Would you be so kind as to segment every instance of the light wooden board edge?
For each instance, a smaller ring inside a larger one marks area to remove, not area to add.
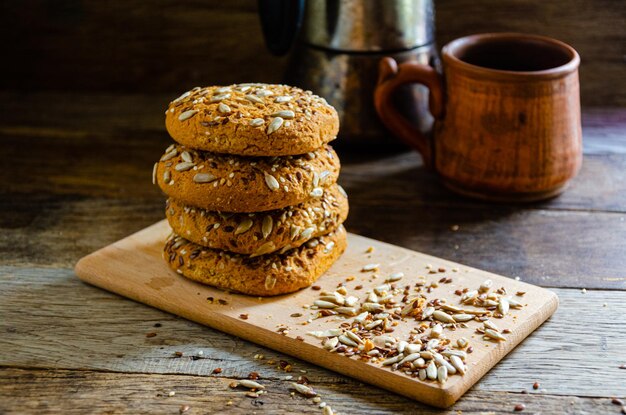
[[[118,252],[130,241],[141,241],[145,234],[164,233],[170,228],[164,220],[99,250],[83,258],[76,264],[75,273],[83,281],[123,296],[244,339],[280,352],[309,362],[436,407],[446,408],[452,405],[499,361],[503,358],[555,312],[558,306],[558,298],[554,292],[541,289],[548,299],[507,337],[507,341],[496,344],[489,352],[487,357],[481,360],[463,377],[463,381],[449,382],[441,386],[431,383],[424,383],[408,376],[383,369],[334,353],[330,353],[318,345],[308,344],[252,324],[240,319],[207,309],[200,313],[159,295],[141,295],[131,289],[120,279],[103,278],[101,258],[109,258],[109,264],[113,265]],[[354,234],[349,234],[349,238],[359,238],[371,245],[381,245],[433,260],[451,267],[459,264]],[[181,281],[194,292],[207,287],[181,277]],[[499,279],[504,277],[464,266],[465,269],[471,270]]]

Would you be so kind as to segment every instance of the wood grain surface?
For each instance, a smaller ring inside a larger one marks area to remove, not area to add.
[[[268,387],[268,393],[261,398],[247,398],[242,390],[234,391],[227,386],[233,379],[220,377],[165,375],[125,374],[64,370],[40,370],[7,368],[0,370],[0,410],[7,414],[44,413],[80,414],[87,413],[155,413],[178,414],[182,411],[187,414],[228,413],[254,413],[293,414],[295,408],[301,414],[321,414],[321,409],[310,399],[289,395],[291,381],[268,379],[259,380]],[[342,414],[361,413],[404,413],[458,415],[460,410],[463,414],[482,415],[500,413],[513,413],[516,405],[523,403],[527,409],[523,413],[591,414],[616,413],[616,406],[607,398],[586,398],[533,393],[528,395],[518,393],[471,391],[453,408],[446,410],[436,409],[379,389],[374,389],[361,383],[346,381],[330,382],[316,385],[323,399],[335,411]],[[107,390],[107,394],[103,397],[102,390]],[[173,391],[176,395],[168,396]]]
[[[162,218],[164,197],[150,184],[149,170],[169,141],[163,129],[162,108],[171,95],[5,91],[0,93],[0,135],[3,145],[3,167],[0,176],[0,413],[121,413],[136,412],[179,413],[181,405],[191,405],[190,413],[224,412],[235,413],[321,413],[311,401],[289,396],[285,376],[308,376],[325,401],[340,413],[512,413],[516,404],[524,403],[526,413],[619,414],[620,406],[611,404],[611,397],[626,398],[626,378],[623,329],[626,280],[623,251],[626,204],[626,111],[615,107],[583,110],[584,161],[582,171],[562,197],[532,206],[491,205],[460,198],[444,190],[413,153],[364,154],[355,148],[339,149],[343,164],[342,183],[350,192],[352,209],[348,229],[369,236],[545,286],[578,288],[554,288],[561,301],[558,312],[492,370],[448,411],[436,410],[378,388],[359,383],[335,373],[81,283],[71,269],[80,256],[107,245]],[[258,371],[272,390],[260,403],[227,386],[231,381],[246,377],[250,371]],[[293,364],[294,372],[286,373],[277,366],[281,359]],[[174,399],[161,395],[164,390],[177,390]],[[588,13],[612,13],[610,5]],[[516,4],[512,11],[536,6]],[[492,6],[504,14],[505,4]],[[210,373],[220,367],[221,375]]]
[[[353,319],[316,319],[309,321],[317,313],[302,309],[306,305],[312,305],[320,294],[312,289],[305,289],[289,295],[267,298],[261,298],[225,293],[221,290],[195,283],[174,273],[162,259],[162,247],[171,230],[167,222],[163,220],[83,258],[76,264],[75,272],[82,280],[99,287],[273,349],[302,359],[437,407],[447,407],[451,405],[501,359],[553,314],[558,304],[558,299],[554,293],[538,287],[349,233],[347,250],[316,283],[325,291],[333,291],[339,284],[344,284],[349,294],[360,297],[360,302],[364,302],[365,293],[372,290],[383,282],[386,275],[402,271],[406,276],[397,284],[411,286],[420,278],[425,278],[427,284],[439,281],[443,275],[454,280],[451,284],[441,284],[428,299],[446,299],[449,303],[456,304],[454,291],[462,288],[477,289],[486,279],[492,279],[494,287],[505,287],[510,294],[522,291],[527,294],[520,300],[525,307],[511,312],[497,321],[499,326],[510,328],[511,333],[504,342],[483,341],[474,333],[476,322],[468,322],[468,327],[444,333],[452,342],[461,337],[467,337],[474,351],[467,359],[468,373],[462,376],[452,376],[442,385],[432,382],[424,382],[373,363],[347,358],[338,353],[330,353],[322,347],[320,339],[307,335],[311,332],[338,328],[339,323]],[[393,337],[407,340],[416,323],[410,318],[394,326]],[[365,264],[380,263],[380,270],[366,273],[360,271]],[[445,271],[427,276],[427,266]],[[287,326],[289,335],[284,335],[277,332],[277,326]],[[207,303],[207,298],[222,299],[225,304]],[[363,286],[361,291],[354,290],[357,285]],[[347,282],[347,276],[353,276],[353,281]],[[374,252],[365,253],[370,247]],[[244,313],[247,319],[239,318]],[[288,317],[296,313],[299,317]]]
[[[583,112],[584,161],[581,171],[561,197],[529,206],[484,204],[457,196],[442,187],[436,177],[424,168],[419,157],[413,153],[368,154],[341,147],[340,139],[336,142],[342,162],[341,183],[350,193],[351,211],[346,228],[360,234],[504,275],[519,276],[525,281],[545,286],[623,289],[626,285],[626,258],[623,254],[622,242],[626,236],[626,135],[626,111],[606,108]],[[0,222],[5,226],[4,237],[0,237],[0,258],[7,264],[43,265],[51,263],[69,268],[82,256],[117,240],[162,218],[164,198],[150,181],[151,166],[170,142],[164,130],[161,108],[169,96],[39,93],[27,96],[6,92],[0,94],[0,129],[6,160],[11,160],[12,169],[0,169]],[[451,230],[454,225],[460,226],[457,232]]]
[[[318,404],[300,396],[290,396],[289,381],[281,379],[260,379],[269,392],[260,398],[248,398],[242,389],[232,390],[228,386],[234,379],[225,377],[199,376],[127,374],[64,370],[42,370],[6,368],[0,370],[0,411],[6,414],[43,413],[81,414],[88,413],[163,413],[167,414],[252,413],[292,414],[297,407],[299,414],[321,414]],[[347,380],[339,380],[315,385],[322,399],[338,413],[345,414],[363,413],[372,414],[400,413],[457,415],[461,412],[467,415],[480,415],[502,413],[513,413],[516,405],[523,403],[527,409],[523,413],[537,414],[556,413],[567,415],[582,414],[605,414],[616,413],[617,406],[611,404],[611,399],[563,396],[547,394],[527,394],[471,390],[455,407],[448,410],[439,410],[385,391]],[[102,390],[108,390],[104,397]],[[173,391],[176,395],[168,396]]]
[[[0,67],[0,89],[39,90],[146,92],[168,91],[173,94],[196,85],[255,81],[276,82],[282,79],[288,59],[272,57],[264,46],[255,2],[245,0],[227,1],[212,0],[201,2],[161,0],[156,7],[150,7],[138,0],[105,2],[81,0],[64,2],[55,6],[44,0],[30,0],[23,2],[3,2],[0,15],[0,33],[5,41],[0,46],[0,55],[7,58],[7,64]],[[490,0],[450,0],[436,3],[436,36],[440,47],[455,38],[475,33],[513,31],[551,36],[571,44],[582,55],[581,80],[583,105],[626,106],[626,94],[624,72],[626,65],[623,57],[626,52],[626,9],[620,1],[610,0],[555,0],[548,2],[540,0],[516,0],[505,2]]]
[[[281,379],[287,375],[298,376],[303,369],[313,384],[333,382],[355,382],[339,374],[189,321],[82,283],[70,269],[9,267],[0,267],[0,284],[3,288],[0,298],[0,312],[5,318],[0,321],[0,366],[40,369],[53,368],[128,373],[148,373],[208,376],[218,367],[224,370],[219,376],[242,379],[255,370],[267,379]],[[537,393],[554,395],[603,396],[626,396],[626,373],[617,367],[625,361],[623,351],[626,346],[626,338],[612,331],[612,327],[626,324],[626,292],[588,290],[584,295],[579,289],[552,289],[561,300],[557,312],[480,380],[471,390],[519,392],[523,390],[533,392],[532,385],[536,380],[541,386]],[[604,377],[598,376],[594,368],[605,368],[608,376],[616,380],[608,386]],[[287,374],[277,366],[281,359],[293,365],[293,372]],[[147,338],[146,333],[157,333],[155,337]],[[182,352],[184,357],[176,358],[176,351]],[[263,360],[254,359],[259,354],[266,356]]]

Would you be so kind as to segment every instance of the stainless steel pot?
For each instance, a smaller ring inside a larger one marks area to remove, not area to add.
[[[439,68],[439,60],[434,41],[434,6],[431,0],[259,0],[259,12],[268,47],[273,54],[280,55],[292,51],[284,82],[310,90],[328,100],[339,112],[341,124],[339,145],[367,148],[386,146],[391,147],[398,145],[379,120],[373,107],[373,91],[376,84],[379,60],[385,56],[392,56],[397,62],[414,61]],[[421,86],[409,86],[400,91],[396,97],[399,106],[409,119],[417,120],[417,127],[424,132],[429,130],[432,119],[428,111],[427,90]]]

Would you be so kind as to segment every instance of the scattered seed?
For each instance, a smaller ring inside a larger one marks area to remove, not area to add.
[[[323,415],[334,415],[334,413],[331,407],[327,405],[326,404],[323,408]]]
[[[270,135],[276,131],[282,126],[284,122],[283,118],[279,117],[274,117],[268,126],[267,130],[267,134]]]
[[[408,344],[405,348],[404,350],[405,354],[409,354],[416,353],[420,352],[421,348],[421,344]]]
[[[422,313],[421,320],[425,320],[429,317],[434,314],[435,310],[435,308],[429,306],[424,309]]]
[[[462,359],[462,360],[466,359],[467,355],[468,354],[464,351],[460,350],[447,349],[442,351],[441,354],[448,357],[453,356],[453,355],[458,357]]]
[[[498,331],[499,330],[497,326],[490,320],[485,320],[483,323],[484,328],[486,329],[490,329],[496,331]]]
[[[341,335],[344,331],[340,329],[327,329],[329,330],[319,331],[315,331],[307,332],[307,334],[315,337],[322,338],[331,337],[335,337]]]
[[[399,363],[400,365],[406,362],[412,362],[418,360],[416,359],[421,359],[420,354],[421,353],[413,353],[406,355]]]
[[[510,307],[509,301],[505,298],[501,298],[498,305],[498,310],[503,316],[507,314],[509,310],[509,305]]]
[[[433,357],[436,362],[441,366],[445,366],[449,374],[452,375],[457,373],[457,369],[451,364],[446,360],[443,357],[443,356],[437,353],[433,353]]]
[[[420,380],[424,381],[426,379],[427,375],[426,369],[422,369],[424,368],[420,369],[419,368],[418,376]]]
[[[451,317],[457,322],[466,322],[474,319],[475,316],[470,314],[455,314]]]
[[[384,310],[384,308],[381,304],[375,303],[366,303],[362,304],[362,309],[369,312],[374,313],[378,313]]]
[[[356,305],[357,305],[359,299],[357,297],[351,296],[347,296],[349,297],[345,297],[344,301],[344,305],[348,306],[349,307],[353,307]]]
[[[340,335],[338,338],[339,342],[340,342],[348,346],[354,347],[358,347],[358,343],[353,340],[346,335]]]
[[[535,390],[539,389],[540,386],[539,382],[535,382],[533,385],[533,389]]]
[[[498,341],[502,340],[503,341],[507,339],[501,334],[494,330],[490,329],[485,329],[485,335],[488,337]]]
[[[404,277],[404,273],[402,272],[398,272],[392,274],[387,277],[386,282],[395,282],[400,280]]]
[[[515,411],[518,412],[524,411],[525,407],[525,405],[523,404],[517,404],[514,408]]]
[[[397,355],[390,358],[385,359],[382,363],[383,366],[386,366],[391,365],[397,363],[404,358],[403,357],[402,355]]]
[[[481,293],[482,292],[487,292],[492,287],[493,283],[493,281],[489,279],[487,280],[486,280],[481,284],[479,289]]]
[[[368,264],[362,267],[361,271],[364,272],[373,271],[378,269],[380,265],[381,264],[373,263],[372,264]]]
[[[218,374],[222,373],[222,369],[218,367],[219,368],[215,368],[212,372],[214,374]]]
[[[364,343],[362,339],[356,334],[350,331],[346,331],[346,336],[350,338],[352,340],[357,343],[362,344]]]
[[[178,118],[179,121],[184,121],[189,119],[193,117],[199,111],[197,110],[192,109],[181,113]]]
[[[621,399],[614,397],[613,397],[611,401],[612,404],[617,405],[624,405],[624,403]]]
[[[430,336],[435,338],[439,338],[442,335],[443,331],[443,326],[440,324],[436,324],[432,327],[431,331]]]
[[[335,348],[339,342],[339,341],[338,337],[333,337],[326,340],[326,342],[324,344],[324,348],[327,350],[331,350]]]
[[[462,376],[466,373],[466,369],[464,364],[461,358],[455,355],[451,355],[450,357],[450,361],[452,365]]]
[[[318,307],[318,308],[327,309],[332,309],[338,307],[338,305],[332,302],[328,301],[320,300],[316,300],[315,302],[314,300],[314,305]]]
[[[356,316],[358,312],[358,310],[354,307],[338,307],[333,310],[340,314],[350,316]]]
[[[370,330],[371,330],[380,325],[384,322],[382,321],[384,320],[378,319],[364,326],[365,329]]]
[[[317,395],[317,394],[314,390],[307,386],[303,384],[292,382],[292,387],[299,393],[307,397],[313,397]]]
[[[438,371],[434,361],[433,362],[432,360],[426,368],[426,374],[428,378],[428,379],[433,380],[437,379],[438,375]]]
[[[442,384],[446,382],[448,378],[448,370],[447,366],[439,366],[437,370],[437,378],[438,382]]]
[[[252,380],[246,379],[241,379],[243,380],[239,380],[239,385],[250,389],[254,389],[261,390],[266,388],[262,385]]]
[[[450,315],[446,313],[439,310],[435,310],[432,315],[435,319],[445,323],[455,323],[455,319]]]

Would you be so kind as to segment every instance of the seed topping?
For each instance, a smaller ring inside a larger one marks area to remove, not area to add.
[[[194,175],[193,180],[196,183],[209,183],[214,181],[218,178],[217,177],[210,173],[198,173]]]
[[[279,189],[280,187],[279,183],[276,179],[275,177],[270,174],[266,173],[264,173],[264,177],[266,185],[267,185],[270,190],[275,191]]]
[[[282,117],[276,116],[278,117],[273,118],[269,125],[268,126],[267,130],[267,134],[270,135],[279,129],[283,125],[284,121]]]
[[[247,232],[252,227],[254,223],[252,219],[248,218],[246,218],[238,225],[235,231],[235,235],[238,235]]]
[[[229,106],[223,103],[220,103],[218,106],[218,110],[220,113],[227,114],[231,112],[231,110]]]
[[[178,118],[179,121],[184,121],[189,119],[196,115],[197,112],[198,114],[198,110],[192,109],[193,110],[188,110],[181,113]]]
[[[292,119],[296,116],[295,115],[294,111],[290,110],[281,110],[271,114],[271,117],[279,117],[285,119]]]
[[[181,172],[189,170],[195,166],[195,164],[191,162],[180,162],[182,163],[178,163],[175,167],[175,170]]]
[[[249,123],[250,126],[254,127],[258,127],[264,125],[265,121],[261,118],[254,118],[256,119],[252,119]]]

